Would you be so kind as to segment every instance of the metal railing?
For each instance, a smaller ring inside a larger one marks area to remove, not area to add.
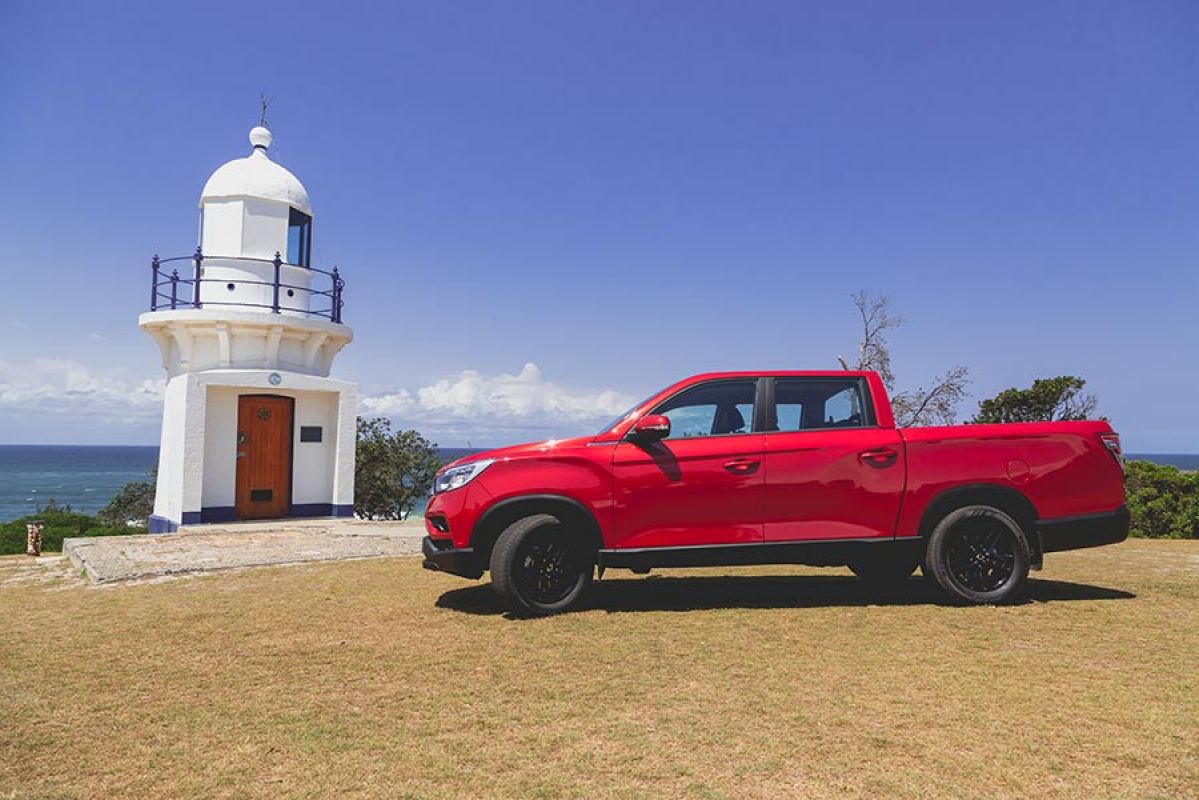
[[[198,246],[193,255],[162,259],[156,254],[152,259],[152,283],[150,311],[202,308],[201,284],[216,283],[251,286],[267,286],[272,288],[272,302],[268,304],[209,299],[210,304],[223,307],[236,306],[270,311],[277,314],[286,312],[324,318],[336,323],[342,323],[343,291],[345,284],[336,266],[330,271],[286,263],[277,251],[273,259],[221,256],[206,256]],[[273,266],[273,280],[252,280],[204,277],[204,263],[207,259],[217,263],[213,266],[223,266],[225,262],[266,264]],[[282,269],[286,266],[301,269],[326,278],[329,288],[320,289],[282,282]],[[308,292],[310,306],[316,298],[327,298],[329,306],[313,309],[296,308],[280,301],[281,290]],[[169,275],[163,267],[176,262],[190,262],[189,277],[180,276],[178,267],[171,267]]]

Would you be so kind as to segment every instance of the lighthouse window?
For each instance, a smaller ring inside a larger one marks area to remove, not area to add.
[[[311,217],[291,207],[289,211],[288,243],[286,262],[292,264],[310,268],[311,231]]]

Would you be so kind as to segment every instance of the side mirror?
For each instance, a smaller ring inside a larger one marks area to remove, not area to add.
[[[657,441],[669,437],[671,430],[671,424],[669,418],[663,415],[651,414],[642,417],[635,423],[630,432],[630,438],[642,441]]]

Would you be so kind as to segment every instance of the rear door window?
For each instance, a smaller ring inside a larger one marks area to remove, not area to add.
[[[786,377],[774,379],[775,402],[767,430],[791,431],[838,428],[852,428],[865,427],[872,424],[864,396],[862,380],[855,378],[825,378]]]

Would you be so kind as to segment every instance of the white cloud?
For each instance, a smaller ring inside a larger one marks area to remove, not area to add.
[[[49,414],[65,414],[127,422],[135,422],[155,418],[160,414],[164,381],[133,376],[123,371],[98,371],[77,362],[64,359],[34,358],[24,362],[0,361],[0,412],[15,412],[37,418]]]
[[[569,389],[543,379],[540,369],[534,363],[526,363],[519,373],[488,376],[472,370],[463,371],[453,380],[441,380],[412,392],[406,389],[362,399],[363,412],[393,417],[403,424],[416,426],[431,436],[461,438],[473,436],[495,441],[510,440],[516,437],[563,435],[581,432],[626,410],[636,400],[631,396],[611,390],[591,391]]]
[[[399,426],[412,427],[448,447],[467,443],[486,445],[581,434],[594,430],[601,423],[626,410],[637,398],[611,390],[590,391],[563,386],[544,379],[537,365],[528,362],[517,374],[486,375],[471,369],[413,390],[405,389],[361,399],[361,414],[391,416]],[[24,438],[17,432],[35,431],[39,438],[53,438],[54,431],[78,430],[87,420],[153,431],[161,415],[164,379],[143,377],[122,368],[93,368],[69,359],[35,358],[19,361],[0,360],[0,414],[5,420],[0,439]]]

